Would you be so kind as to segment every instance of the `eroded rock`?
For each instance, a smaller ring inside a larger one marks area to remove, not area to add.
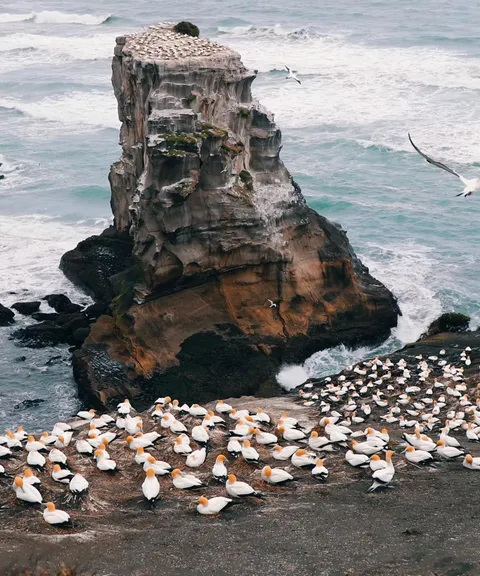
[[[7,326],[13,323],[15,314],[8,308],[0,304],[0,326]]]
[[[16,310],[21,314],[26,315],[31,315],[39,310],[41,302],[39,301],[30,301],[28,302],[19,302],[12,304],[12,308]]]
[[[389,335],[399,312],[394,296],[359,262],[343,230],[308,208],[299,188],[280,159],[281,134],[269,112],[252,98],[250,87],[256,75],[245,68],[236,52],[207,40],[175,34],[168,26],[156,26],[140,33],[117,38],[112,77],[121,123],[122,158],[112,166],[110,174],[114,228],[83,242],[62,258],[62,270],[105,302],[111,302],[112,316],[100,316],[81,350],[74,354],[74,368],[83,395],[104,403],[128,392],[150,398],[166,388],[182,399],[202,400],[221,395],[250,393],[271,384],[276,369],[282,361],[300,361],[319,349],[343,343],[353,346],[381,341]]]

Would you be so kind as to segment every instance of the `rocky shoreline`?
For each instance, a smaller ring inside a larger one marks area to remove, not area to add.
[[[471,500],[480,484],[480,473],[462,468],[460,462],[440,462],[433,468],[421,469],[404,463],[400,448],[396,448],[395,462],[398,477],[389,491],[367,494],[371,472],[348,467],[336,454],[327,454],[326,461],[330,474],[327,484],[319,484],[299,470],[296,486],[267,488],[261,481],[255,468],[232,460],[228,468],[266,494],[263,501],[246,502],[217,519],[200,518],[195,512],[196,496],[172,491],[169,479],[162,480],[162,498],[156,511],[148,510],[141,502],[138,492],[142,477],[131,461],[132,453],[117,439],[108,448],[122,469],[114,479],[92,469],[91,463],[75,454],[73,447],[66,450],[71,468],[87,475],[91,486],[89,496],[79,506],[62,499],[64,488],[44,476],[42,480],[47,497],[62,503],[75,520],[73,529],[61,531],[47,525],[27,507],[15,503],[9,480],[0,480],[1,539],[6,549],[0,558],[1,574],[22,575],[24,570],[53,573],[62,565],[75,570],[76,576],[145,575],[155,564],[158,574],[168,574],[175,569],[187,575],[200,573],[227,574],[231,568],[231,555],[224,550],[234,549],[237,569],[247,575],[299,574],[350,575],[475,575],[480,568],[480,560],[472,534],[479,519]],[[444,349],[443,359],[448,363],[458,362],[461,351],[468,347],[471,363],[465,367],[463,380],[471,398],[477,396],[480,383],[480,331],[437,332],[388,356],[394,365],[402,358],[409,366]],[[276,421],[285,410],[305,427],[317,429],[320,414],[317,408],[308,406],[303,395],[293,394],[267,399],[242,397],[228,400],[232,405],[253,410],[261,406]],[[321,391],[329,381],[339,381],[354,374],[350,368],[330,378],[312,382],[309,393]],[[392,446],[400,446],[402,430],[395,422],[388,425]],[[367,423],[374,427],[382,426],[381,411],[373,413]],[[22,469],[22,464],[14,459],[5,466],[13,475]],[[214,462],[221,440],[216,435],[208,462]],[[212,554],[212,543],[219,539],[221,554]],[[464,432],[453,431],[454,435],[465,445]],[[258,447],[264,460],[268,462],[268,450]],[[173,465],[178,465],[173,454],[164,454]],[[478,447],[471,443],[468,449],[478,456]],[[74,429],[80,430],[84,423],[75,420]],[[426,387],[414,376],[410,383]],[[28,542],[29,555],[25,557],[25,547]]]

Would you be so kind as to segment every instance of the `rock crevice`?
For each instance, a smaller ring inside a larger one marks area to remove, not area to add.
[[[353,252],[344,231],[310,209],[280,158],[281,134],[269,112],[250,95],[255,74],[245,68],[236,52],[207,40],[177,34],[168,25],[159,25],[135,35],[119,37],[114,51],[112,80],[121,122],[122,157],[110,171],[115,235],[131,238],[124,274],[95,273],[102,281],[101,297],[113,296],[113,315],[98,319],[82,349],[75,353],[75,369],[84,395],[105,402],[125,393],[139,393],[149,397],[174,386],[177,396],[191,397],[251,393],[266,385],[281,361],[300,361],[316,350],[338,344],[356,345],[383,340],[395,324],[399,311],[392,293],[372,277]],[[81,266],[72,271],[70,262],[101,269],[92,241],[64,256],[62,267],[82,283]],[[115,278],[106,289],[104,276]],[[109,378],[108,362],[116,364]],[[96,293],[90,278],[89,289]],[[271,309],[268,298],[277,304]]]

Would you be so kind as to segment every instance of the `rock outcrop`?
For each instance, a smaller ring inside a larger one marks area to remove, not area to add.
[[[62,258],[62,269],[104,302],[111,303],[113,314],[98,318],[82,348],[74,354],[74,370],[83,396],[102,404],[124,394],[143,395],[147,401],[166,390],[185,400],[252,393],[269,385],[280,362],[302,360],[319,349],[343,343],[351,346],[382,341],[396,324],[399,311],[394,296],[373,278],[355,255],[343,230],[311,210],[280,158],[281,134],[270,113],[251,97],[251,85],[256,75],[245,68],[236,52],[204,39],[184,36],[163,25],[152,27],[138,34],[117,38],[113,61],[113,82],[121,123],[122,157],[110,171],[115,234],[111,230],[106,267],[102,261],[105,238],[90,239]],[[115,258],[115,238],[124,253]],[[123,270],[109,264],[124,261]]]

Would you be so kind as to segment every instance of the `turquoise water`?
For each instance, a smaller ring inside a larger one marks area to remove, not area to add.
[[[480,170],[480,41],[477,28],[480,6],[463,0],[453,3],[447,0],[364,1],[325,1],[317,8],[311,2],[195,1],[157,3],[119,0],[72,2],[59,1],[3,1],[0,10],[0,159],[6,177],[0,184],[0,303],[9,304],[55,291],[67,292],[75,301],[89,302],[57,269],[60,255],[87,235],[101,231],[110,220],[107,168],[119,157],[117,108],[110,84],[110,62],[115,36],[158,21],[188,19],[198,23],[203,33],[240,51],[247,66],[260,71],[253,92],[272,111],[285,136],[282,157],[303,190],[311,206],[346,229],[357,254],[398,297],[404,315],[392,338],[381,348],[387,350],[418,337],[431,320],[444,310],[458,310],[471,314],[475,326],[480,322],[479,198],[461,199],[453,197],[460,189],[456,178],[426,164],[411,148],[406,137],[409,129],[420,147],[469,176]],[[15,422],[37,427],[67,416],[78,406],[65,349],[33,351],[16,347],[8,338],[10,329],[0,329],[0,429]],[[369,351],[350,352],[342,348],[317,354],[306,366],[310,372],[325,373]],[[43,398],[45,402],[32,411],[14,410],[15,405],[25,398]],[[284,63],[297,70],[303,85],[285,81]],[[48,358],[58,354],[60,363],[46,366]],[[25,355],[25,362],[12,362],[12,358]]]

